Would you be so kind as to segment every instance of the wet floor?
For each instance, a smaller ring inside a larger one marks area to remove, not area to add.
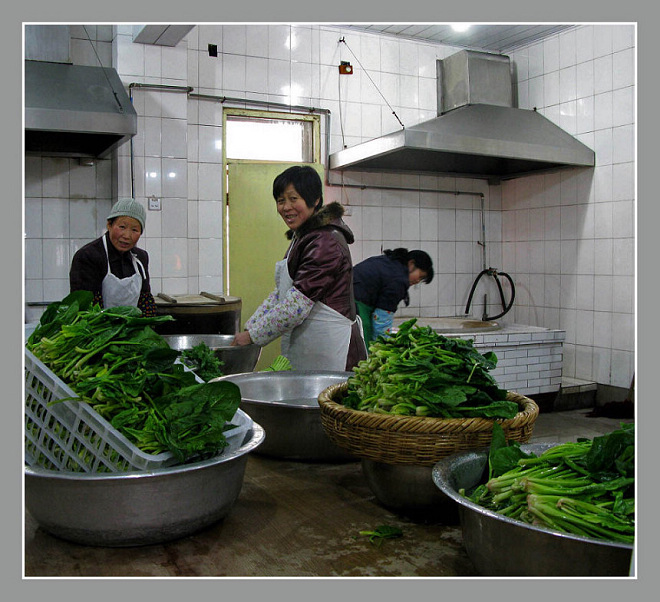
[[[248,459],[243,486],[237,502],[225,519],[200,532],[170,543],[128,548],[111,548],[84,546],[58,539],[39,527],[28,512],[25,516],[24,576],[29,577],[222,577],[468,577],[478,575],[463,547],[460,525],[453,507],[444,508],[440,516],[411,516],[383,507],[365,482],[360,461],[332,464],[283,461],[252,454]],[[622,420],[587,416],[587,409],[539,414],[531,442],[551,442],[574,441],[579,437],[593,437],[616,429]],[[402,535],[376,546],[359,533],[384,524],[399,527]]]

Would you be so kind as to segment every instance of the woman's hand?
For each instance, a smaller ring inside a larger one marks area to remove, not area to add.
[[[247,330],[241,332],[237,334],[231,344],[231,346],[244,346],[252,343],[252,340],[250,334]]]

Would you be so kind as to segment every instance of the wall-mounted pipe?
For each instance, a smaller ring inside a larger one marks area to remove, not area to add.
[[[332,185],[329,181],[328,176],[329,172],[330,128],[330,119],[331,111],[328,109],[298,105],[289,105],[284,103],[280,103],[250,99],[246,99],[224,96],[193,93],[188,95],[199,100],[208,100],[221,103],[230,102],[264,108],[275,108],[285,110],[302,112],[323,115],[325,118],[325,164],[324,162],[325,182],[328,185]]]
[[[480,193],[468,191],[446,190],[433,188],[409,187],[405,187],[373,185],[338,183],[328,183],[332,186],[351,188],[357,188],[363,190],[369,189],[402,191],[425,192],[430,192],[450,194],[458,196],[462,195],[483,196],[483,193]]]
[[[299,105],[290,105],[282,103],[216,95],[202,94],[193,92],[194,88],[187,86],[178,86],[154,84],[136,83],[129,84],[129,93],[132,93],[132,88],[141,88],[160,89],[164,91],[182,92],[188,94],[189,98],[212,101],[222,104],[229,102],[246,105],[264,108],[276,108],[284,110],[304,112],[323,115],[325,116],[325,176],[326,184],[333,185],[328,181],[330,145],[329,143],[330,135],[330,110],[326,109]],[[131,140],[131,169],[132,195],[133,193],[133,149]]]
[[[473,295],[476,289],[478,283],[481,278],[486,275],[493,277],[498,288],[503,311],[497,315],[489,316],[487,314],[486,297],[484,300],[484,309],[482,319],[484,321],[494,320],[503,316],[510,310],[513,305],[515,297],[515,286],[513,281],[509,274],[504,272],[498,271],[492,268],[488,268],[481,271],[474,281],[469,294],[465,310],[465,314],[469,313]],[[497,275],[505,277],[509,281],[511,288],[511,297],[507,305],[502,286],[500,281]]]
[[[327,109],[301,105],[295,105],[252,99],[195,93],[193,87],[143,83],[134,82],[128,85],[131,103],[133,99],[132,89],[155,89],[170,92],[186,93],[189,98],[212,101],[224,104],[228,102],[264,108],[274,108],[322,115],[325,119],[325,160],[324,164],[325,178],[325,185],[334,186],[365,189],[370,188],[382,190],[393,190],[427,192],[447,193],[457,195],[469,195],[481,197],[483,205],[484,193],[469,191],[446,190],[427,188],[397,187],[373,185],[348,184],[341,182],[330,182],[330,170],[329,166],[330,144],[331,110]],[[131,192],[133,197],[134,182],[133,175],[133,146],[131,138]]]
[[[471,288],[464,313],[469,314],[473,296],[479,281],[484,276],[491,276],[495,280],[498,290],[502,307],[502,312],[496,315],[490,316],[487,315],[487,309],[488,305],[487,294],[484,294],[484,307],[482,317],[483,321],[493,320],[504,316],[512,307],[515,297],[515,286],[513,281],[509,274],[497,270],[491,267],[487,267],[485,222],[485,210],[484,199],[482,195],[481,202],[481,240],[477,242],[482,248],[482,260],[483,268],[474,281]],[[504,293],[498,275],[504,277],[509,281],[511,289],[511,297],[508,303],[505,300]]]
[[[159,84],[149,84],[135,82],[128,84],[130,104],[133,104],[133,89],[138,88],[159,89],[157,90],[182,93],[189,93],[194,89],[190,87]],[[130,167],[131,189],[131,197],[135,199],[134,186],[135,188],[134,171],[134,152],[133,139],[131,136],[130,143]]]

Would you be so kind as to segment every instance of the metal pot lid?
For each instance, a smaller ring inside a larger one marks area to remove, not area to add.
[[[240,298],[222,294],[223,293],[210,293],[202,291],[197,295],[193,294],[175,295],[169,295],[165,293],[158,293],[154,298],[157,306],[179,306],[222,305],[235,303],[241,300]]]

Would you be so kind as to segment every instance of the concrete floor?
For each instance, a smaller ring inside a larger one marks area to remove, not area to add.
[[[441,516],[410,516],[389,510],[381,505],[365,482],[360,462],[333,464],[282,461],[253,454],[248,459],[243,486],[238,501],[225,519],[200,532],[171,543],[129,548],[108,548],[84,546],[58,539],[42,529],[26,511],[25,522],[24,577],[31,577],[343,577],[390,576],[411,577],[469,577],[478,575],[462,545],[461,531],[454,508],[445,508]],[[579,437],[592,437],[614,430],[622,421],[618,419],[587,417],[588,410],[541,413],[536,422],[532,442],[574,441]],[[358,532],[384,524],[396,526],[403,531],[402,537],[385,541],[377,548]]]

